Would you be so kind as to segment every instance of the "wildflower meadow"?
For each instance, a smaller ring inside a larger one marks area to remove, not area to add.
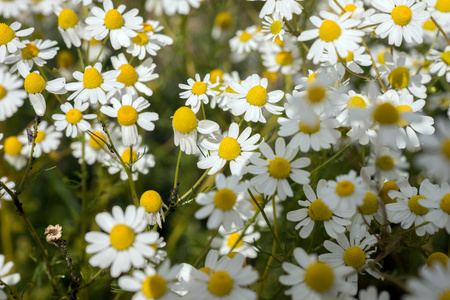
[[[450,300],[450,5],[449,0],[0,0],[0,299],[132,299],[243,300],[260,299],[331,300]]]

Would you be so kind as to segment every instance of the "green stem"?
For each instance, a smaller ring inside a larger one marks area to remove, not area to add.
[[[77,50],[78,55],[80,60],[80,63],[83,71],[85,68],[85,66],[83,56],[81,51],[81,47],[78,47]]]
[[[174,188],[175,190],[178,186],[178,179],[179,171],[181,163],[181,160],[182,152],[180,148],[179,152],[175,173],[174,184]]]
[[[15,293],[13,289],[3,281],[0,278],[0,284],[4,286],[8,290],[10,295],[11,295],[13,299],[19,299],[19,298]]]
[[[450,45],[450,40],[446,33],[445,32],[435,19],[431,16],[430,15],[430,19],[436,26],[442,34],[446,40],[449,45]]]
[[[85,153],[86,147],[86,141],[84,132],[81,134],[82,152],[81,176],[82,183],[81,181],[82,188],[81,207],[81,220],[80,218],[81,226],[81,234],[82,244],[84,241],[84,237],[86,232],[87,220],[86,210],[87,200],[87,178],[88,174],[87,172],[85,156],[87,154]],[[82,261],[84,261],[85,251],[82,251]]]
[[[193,267],[196,267],[209,248],[215,236],[217,235],[219,228],[217,228],[214,232],[207,244],[203,249],[201,253],[193,265]]]
[[[109,33],[108,35],[104,40],[102,44],[102,47],[94,63],[92,64],[95,65],[97,63],[100,58],[101,55],[103,51],[107,41],[109,37]]]
[[[341,149],[334,155],[329,159],[314,169],[310,174],[312,174],[319,171],[322,168],[335,159],[341,155],[351,144],[350,143],[346,145]]]
[[[19,184],[16,189],[18,195],[19,194],[20,194],[24,183],[28,174],[31,169],[32,163],[34,159],[33,160],[33,155],[36,142],[37,132],[37,127],[40,121],[40,117],[36,115],[34,127],[32,135],[32,144],[27,166]]]

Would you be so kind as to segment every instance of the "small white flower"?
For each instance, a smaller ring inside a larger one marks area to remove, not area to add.
[[[328,187],[324,190],[322,199],[325,204],[331,209],[335,209],[352,210],[359,206],[363,205],[363,200],[366,193],[366,189],[362,181],[362,179],[353,169],[348,174],[342,175],[338,175],[335,180],[328,180]]]
[[[429,66],[429,70],[431,73],[435,73],[438,75],[437,76],[441,77],[445,75],[446,77],[447,82],[450,82],[450,45],[446,46],[443,52],[435,50],[436,49],[431,49],[430,54],[427,58],[428,60],[432,61],[431,65]]]
[[[144,207],[146,212],[145,216],[146,222],[147,220],[148,225],[152,226],[156,224],[162,229],[162,224],[165,220],[165,217],[163,208],[167,210],[169,208],[164,203],[160,195],[157,191],[152,190],[148,190],[141,195],[140,202],[140,206]]]
[[[208,96],[214,97],[219,93],[212,88],[216,87],[219,83],[213,84],[210,81],[210,74],[205,75],[203,81],[198,73],[195,76],[195,81],[190,78],[187,81],[188,85],[184,84],[179,84],[179,87],[184,90],[187,90],[180,93],[180,98],[187,99],[185,103],[186,106],[190,106],[195,114],[200,110],[201,102],[208,104],[209,100]]]
[[[302,6],[297,2],[300,0],[261,0],[266,2],[265,3],[260,12],[259,16],[261,19],[266,15],[275,14],[279,14],[281,18],[285,18],[287,21],[291,20],[294,14],[299,15],[302,11]],[[254,0],[248,0],[251,1],[256,1]]]
[[[55,13],[58,17],[58,30],[63,38],[64,42],[69,49],[72,45],[75,47],[81,47],[81,41],[82,37],[86,34],[84,28],[82,24],[79,20],[78,15],[72,10],[68,8],[55,7]]]
[[[8,118],[14,115],[23,104],[27,94],[24,89],[22,89],[24,81],[16,74],[12,74],[8,71],[6,67],[0,67],[0,121],[4,121]]]
[[[259,232],[254,232],[254,227],[251,225],[246,228],[245,232],[244,234],[244,230],[239,230],[233,229],[229,232],[222,227],[219,228],[219,232],[222,238],[218,237],[214,238],[212,244],[212,248],[219,248],[219,255],[226,255],[232,252],[236,252],[241,254],[245,257],[252,258],[256,258],[258,253],[258,249],[250,244],[252,244],[260,239],[261,235]]]
[[[47,121],[42,121],[37,127],[37,132],[35,138],[35,145],[33,155],[33,157],[40,157],[44,153],[50,153],[50,151],[57,149],[61,141],[60,140],[63,134],[55,129],[54,125],[48,125]],[[29,143],[29,137],[26,129],[21,136],[18,137],[20,141],[24,146],[21,151],[21,154],[25,156],[29,156],[31,149],[31,143]],[[33,125],[30,129],[33,131],[34,127]]]
[[[10,26],[4,23],[0,23],[0,37],[1,35],[0,44],[0,63],[3,63],[6,57],[7,51],[10,53],[15,53],[17,50],[25,47],[24,43],[20,42],[19,37],[23,37],[31,34],[34,30],[34,28],[25,29],[18,31],[22,26],[20,22],[13,22]]]
[[[265,40],[271,40],[273,43],[277,37],[282,41],[283,41],[283,35],[285,34],[285,30],[283,29],[284,23],[283,18],[278,15],[279,14],[273,14],[275,15],[264,16],[264,20],[262,21],[263,27],[261,31],[262,33],[266,33]]]
[[[82,103],[81,99],[76,99],[73,107],[68,101],[60,106],[61,110],[65,114],[55,114],[51,116],[55,121],[54,125],[55,125],[57,131],[62,131],[66,129],[66,137],[76,138],[79,132],[84,132],[90,129],[91,125],[85,120],[91,120],[96,118],[98,116],[95,114],[81,114],[89,108],[89,103]]]
[[[13,268],[14,264],[13,262],[6,262],[5,264],[5,256],[2,254],[0,254],[0,278],[3,282],[9,286],[15,285],[15,284],[19,282],[21,277],[19,273],[15,273],[7,275],[10,271]],[[0,284],[0,299],[8,299],[8,295],[3,291],[4,286]]]
[[[18,49],[15,53],[5,58],[5,64],[14,64],[9,71],[14,72],[18,69],[18,62],[21,61],[25,63],[29,70],[31,70],[34,64],[41,67],[47,63],[47,60],[53,59],[56,55],[60,47],[54,47],[58,44],[57,41],[47,40],[43,40],[39,39],[37,40],[30,41],[28,40],[20,41],[26,45],[23,49]]]

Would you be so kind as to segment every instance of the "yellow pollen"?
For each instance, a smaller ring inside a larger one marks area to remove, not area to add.
[[[375,213],[378,209],[378,203],[377,199],[375,195],[369,192],[367,192],[364,199],[363,200],[363,205],[362,205],[357,208],[359,212],[365,215],[370,215]]]
[[[210,72],[210,79],[211,83],[216,84],[214,83],[219,83],[223,82],[222,75],[223,77],[224,72],[222,70],[218,69],[215,69]]]
[[[121,28],[124,24],[124,21],[122,15],[115,9],[111,9],[106,13],[104,22],[106,27],[110,30],[113,30]]]
[[[283,47],[284,45],[284,41],[279,38],[281,37],[277,36],[274,41],[274,44],[275,42],[278,46]]]
[[[61,28],[66,29],[71,28],[78,24],[79,20],[78,16],[77,15],[73,10],[66,8],[60,12],[60,13],[58,17],[58,23]]]
[[[125,84],[125,86],[132,86],[136,83],[138,79],[138,75],[135,70],[131,65],[127,64],[124,64],[118,68],[122,71],[121,72],[117,78],[116,80]]]
[[[325,99],[326,91],[325,87],[320,86],[316,86],[318,87],[315,87],[308,89],[307,93],[307,97],[310,102],[315,103],[321,102],[321,101]]]
[[[276,57],[276,61],[279,65],[284,66],[291,65],[293,61],[293,57],[291,52],[286,51],[282,51],[278,53]]]
[[[423,25],[423,29],[430,31],[433,31],[437,29],[436,25],[430,20],[426,20],[428,21],[425,21]]]
[[[110,236],[110,241],[112,246],[118,250],[124,250],[129,248],[133,243],[135,238],[135,234],[133,230],[128,226],[124,224],[118,224],[114,226],[109,234]]]
[[[339,38],[341,34],[341,29],[339,25],[335,22],[331,20],[325,20],[322,24],[319,29],[319,38],[324,41],[327,42],[331,42]]]
[[[136,123],[138,119],[139,118],[138,113],[135,108],[129,105],[124,105],[118,110],[117,117],[119,124],[123,126],[130,126]]]
[[[11,156],[15,156],[19,155],[23,147],[23,146],[19,140],[16,136],[11,136],[7,138],[4,143],[4,149],[5,153]]]
[[[251,34],[246,32],[245,30],[239,37],[239,40],[242,42],[246,42],[251,39],[252,35]]]
[[[239,156],[241,152],[241,149],[239,144],[235,138],[229,137],[225,137],[220,143],[218,153],[219,156],[224,159],[228,161],[233,160]]]
[[[79,123],[82,118],[82,113],[77,109],[70,109],[65,115],[67,122],[71,124],[75,124]]]
[[[450,1],[448,0],[437,0],[435,5],[435,9],[442,12],[446,13],[450,12]]]
[[[6,45],[16,36],[14,31],[6,24],[4,23],[0,23],[0,45]]]
[[[440,208],[445,212],[450,215],[450,193],[448,193],[442,197],[440,204]],[[5,147],[6,149],[6,146]]]
[[[312,124],[309,122],[299,121],[299,125],[298,123],[299,129],[300,131],[306,134],[313,134],[319,131],[321,127],[320,124],[320,120],[317,116],[314,124]]]
[[[207,91],[207,84],[202,81],[198,81],[200,82],[195,82],[192,88],[192,93],[196,95],[202,95],[206,93]]]
[[[398,112],[400,116],[402,114],[400,113],[409,112],[413,112],[412,108],[408,105],[399,105],[401,106],[397,106],[396,109]],[[399,119],[398,124],[401,128],[402,127],[408,126],[410,122],[407,121],[400,117],[400,121]]]
[[[448,289],[443,292],[438,300],[450,300],[450,289]]]
[[[225,188],[218,190],[214,196],[214,203],[217,208],[228,211],[229,210],[231,210],[234,206],[236,202],[237,196],[231,189]]]
[[[354,57],[354,56],[353,52],[349,51],[348,52],[347,58],[346,56],[344,59],[345,62],[349,62],[353,61]]]
[[[391,13],[391,16],[395,24],[400,25],[398,26],[403,26],[407,25],[410,21],[412,16],[412,12],[410,8],[404,5],[394,7]]]
[[[89,143],[92,148],[97,149],[97,150],[102,148],[105,144],[106,138],[103,132],[98,131],[94,131],[89,140]]]
[[[0,84],[0,100],[4,98],[6,96],[7,92],[7,91],[4,87],[4,86]]]
[[[137,159],[137,153],[133,150],[130,151],[130,149],[125,149],[121,157],[124,162],[130,164],[134,163]]]
[[[149,190],[145,192],[141,195],[140,202],[140,206],[142,206],[145,208],[146,212],[151,213],[157,212],[162,206],[162,199],[159,193],[153,190]]]
[[[351,96],[347,102],[347,108],[351,109],[355,108],[360,109],[366,108],[366,104],[367,105],[363,98],[359,96]]]
[[[230,248],[235,247],[233,248],[238,248],[242,246],[243,244],[242,238],[240,241],[239,238],[240,238],[240,234],[238,233],[233,233],[231,234],[230,234],[227,240],[227,244]],[[239,243],[238,241],[239,240]]]
[[[46,133],[42,131],[38,131],[35,139],[35,142],[38,143],[42,142],[45,138],[46,137]]]
[[[317,199],[311,203],[308,209],[308,214],[311,219],[315,221],[327,221],[331,219],[333,212],[325,205],[321,199]]]
[[[391,103],[386,102],[377,106],[374,111],[373,116],[374,120],[382,125],[392,125],[396,123],[400,120],[399,112],[397,110]]]
[[[189,133],[196,129],[198,122],[195,113],[188,107],[183,106],[185,107],[180,107],[174,114],[172,121],[174,129],[179,132],[185,134]]]
[[[261,85],[257,85],[257,86],[252,87],[249,91],[246,96],[247,101],[252,105],[257,106],[262,106],[266,103],[267,97],[267,90],[263,87]]]
[[[154,32],[154,28],[152,24],[146,23],[141,24],[143,25],[143,31],[146,32]]]
[[[381,51],[378,56],[378,60],[382,65],[386,65],[385,64],[384,54],[390,50],[388,49],[384,49],[386,50]]]
[[[364,265],[365,261],[365,254],[363,250],[359,247],[355,246],[351,246],[345,251],[344,256],[344,260],[346,264],[347,265],[354,268],[358,268]]]
[[[73,54],[68,50],[60,50],[57,55],[56,58],[57,67],[58,66],[61,68],[69,68],[73,66],[75,62],[75,60]]]
[[[346,197],[351,195],[354,193],[355,187],[353,183],[351,181],[347,180],[343,180],[343,181],[338,182],[336,186],[336,192],[339,196],[344,197]]]
[[[24,86],[25,90],[30,94],[41,93],[45,88],[45,80],[40,74],[32,72],[25,79]]]
[[[137,32],[137,36],[136,36],[132,38],[132,42],[137,45],[142,46],[147,45],[149,39],[148,35],[144,32]]]
[[[223,12],[218,13],[215,18],[215,24],[221,28],[224,29],[228,29],[232,24],[232,17],[230,13],[226,11],[221,11]]]
[[[449,259],[449,257],[445,254],[441,252],[433,252],[427,259],[427,265],[430,267],[437,262],[438,263],[442,264],[443,266],[447,266]]]
[[[284,179],[288,177],[290,173],[291,169],[290,163],[285,158],[281,157],[276,157],[276,155],[274,159],[270,161],[270,163],[268,167],[268,171],[271,177],[278,179]]]
[[[394,160],[391,156],[385,155],[383,155],[376,160],[376,164],[380,169],[384,171],[391,170],[394,166]]]
[[[327,264],[323,262],[318,261],[306,268],[304,276],[306,284],[312,289],[317,292],[323,292],[328,290],[332,287],[334,280],[334,276],[332,268]]]
[[[398,191],[399,191],[398,187],[394,181],[386,181],[383,185],[381,190],[379,194],[379,197],[383,200],[384,204],[395,203],[397,200],[397,198],[392,199],[392,198],[388,196],[389,191],[393,190]]]
[[[21,54],[23,59],[30,59],[39,55],[39,50],[34,43],[27,43],[25,48],[23,48]]]
[[[348,12],[353,12],[355,11],[357,7],[353,4],[347,4],[344,8],[345,11]]]
[[[203,267],[199,269],[201,271],[209,275],[211,273],[211,269],[208,267]]]
[[[100,87],[103,82],[103,78],[99,71],[96,68],[92,67],[86,69],[83,75],[83,84],[85,88],[90,89],[94,89]]]
[[[397,89],[401,89],[406,88],[409,84],[410,78],[410,74],[408,69],[404,67],[400,66],[402,67],[398,67],[391,71],[389,75],[388,76],[389,82],[391,86]]]
[[[441,58],[445,64],[450,65],[450,51],[446,51],[441,54]]]
[[[425,213],[428,213],[429,209],[420,205],[418,201],[420,199],[426,199],[425,197],[420,195],[416,195],[416,196],[411,197],[408,202],[408,206],[411,211],[417,215],[421,215],[420,216],[427,214]]]
[[[209,280],[208,287],[209,291],[214,295],[219,297],[223,297],[224,296],[229,295],[233,288],[234,283],[232,278],[230,276],[226,271],[215,271],[211,276]]]
[[[282,28],[282,23],[280,21],[276,20],[271,24],[270,29],[271,33],[274,35],[278,34],[278,32],[279,34]]]
[[[166,293],[167,289],[167,283],[165,279],[160,275],[156,274],[152,276],[148,276],[143,282],[142,285],[142,293],[149,299],[156,299],[162,296]]]

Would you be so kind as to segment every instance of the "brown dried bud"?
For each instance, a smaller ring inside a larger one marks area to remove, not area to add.
[[[46,241],[49,243],[55,244],[55,242],[61,239],[62,235],[62,226],[61,226],[58,224],[54,226],[53,225],[49,225],[45,230],[44,234],[46,235]]]

